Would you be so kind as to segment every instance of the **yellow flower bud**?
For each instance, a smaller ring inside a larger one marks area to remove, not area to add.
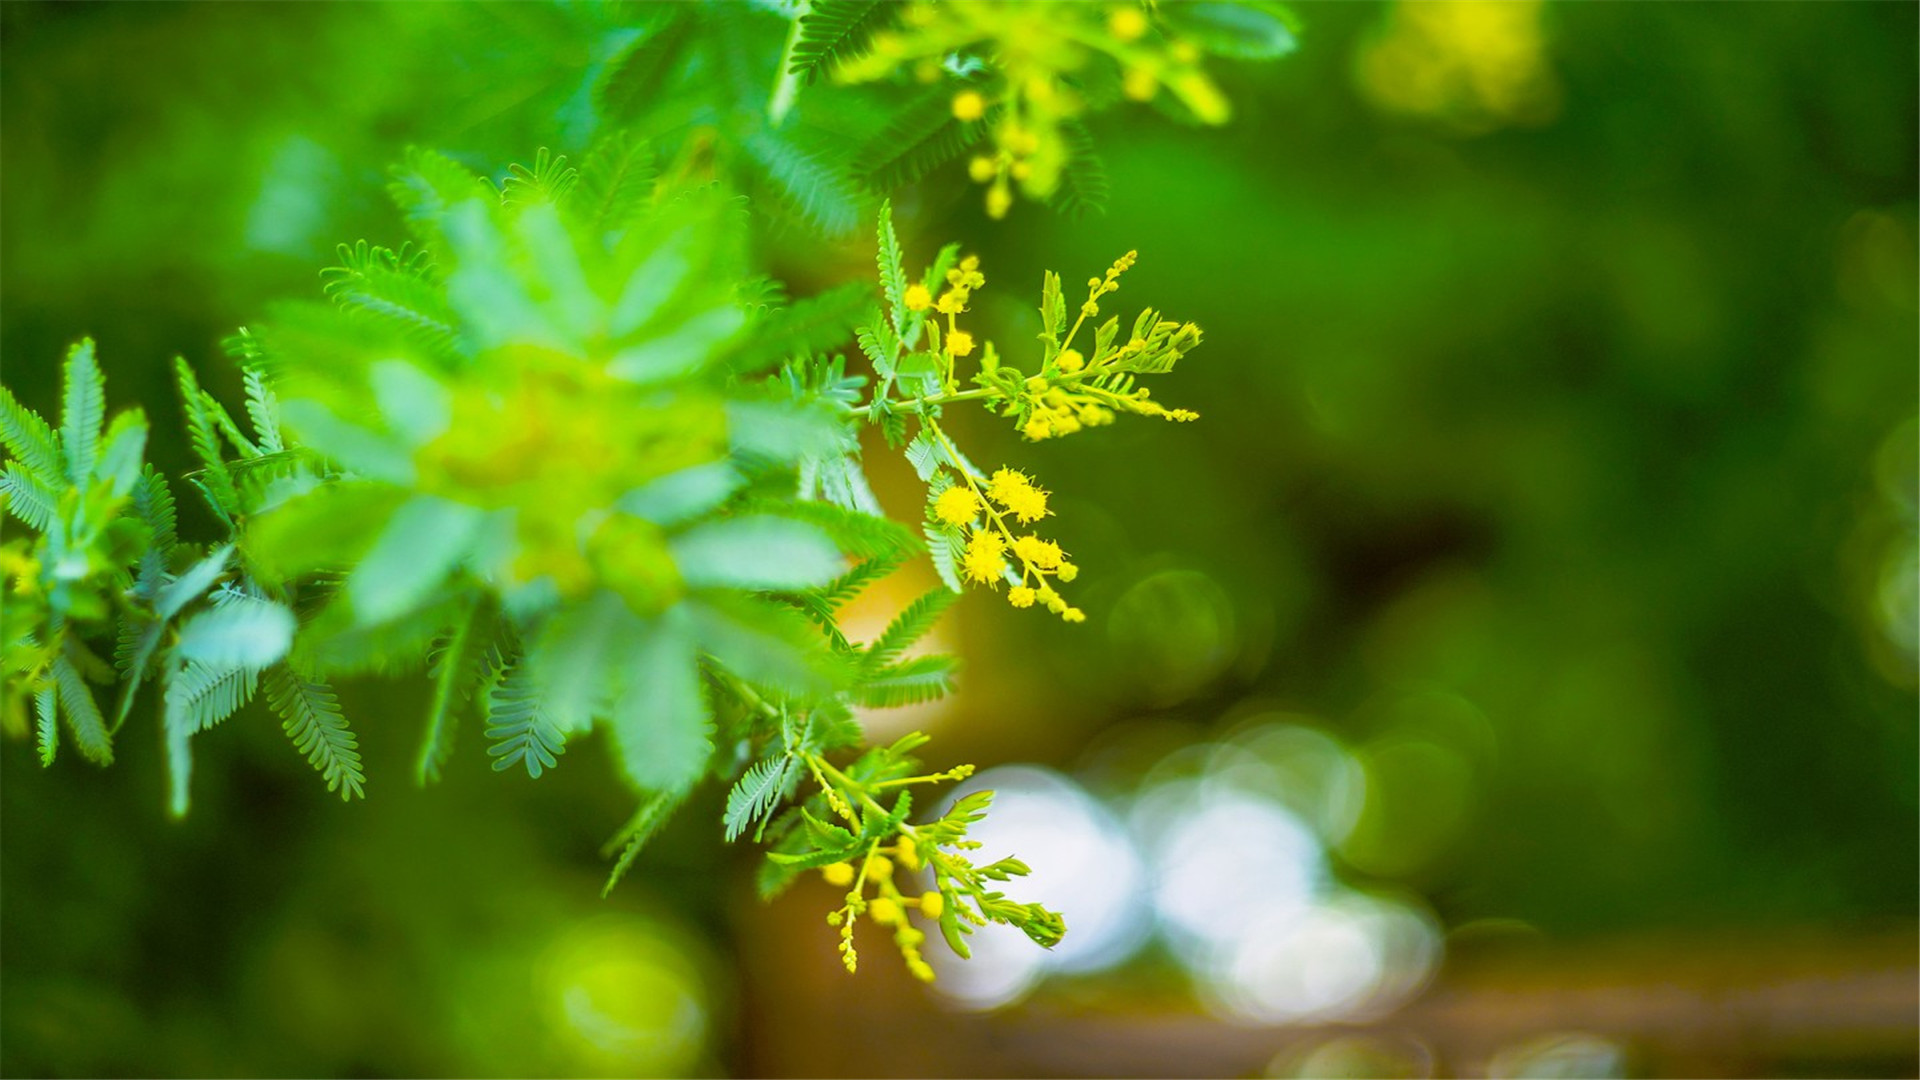
[[[924,284],[915,283],[908,286],[905,291],[903,298],[906,307],[913,311],[923,311],[932,305],[932,295]]]
[[[1059,354],[1056,360],[1057,365],[1063,373],[1072,374],[1081,371],[1085,365],[1084,358],[1080,352],[1072,349],[1068,349]]]
[[[878,881],[889,879],[893,872],[893,864],[885,856],[875,855],[868,860],[868,875],[870,879]]]
[[[1129,6],[1115,11],[1109,18],[1108,27],[1113,36],[1122,41],[1133,41],[1144,35],[1148,28],[1148,23],[1144,14],[1136,7]]]
[[[879,897],[870,902],[868,909],[868,914],[876,923],[889,924],[897,923],[901,918],[903,914],[899,905],[894,901],[886,897]]]
[[[976,156],[969,161],[969,176],[975,183],[986,183],[993,179],[998,170],[993,159],[985,156]]]
[[[1078,572],[1077,565],[1067,562],[1062,562],[1057,571],[1057,576],[1061,581],[1070,583],[1077,578]]]
[[[949,333],[945,341],[945,349],[949,354],[957,357],[969,355],[973,351],[974,341],[970,333],[956,329]]]
[[[986,199],[986,209],[989,216],[997,220],[1005,217],[1012,205],[1012,196],[1009,190],[1002,184],[989,189]]]
[[[920,899],[920,906],[923,913],[929,917],[938,918],[944,910],[944,899],[942,894],[936,891],[930,891],[923,894]]]
[[[850,863],[833,863],[820,869],[822,876],[828,884],[837,887],[844,887],[849,885],[854,881],[855,873]]]
[[[1222,124],[1230,117],[1231,108],[1226,98],[1207,77],[1196,70],[1181,74],[1174,87],[1183,97],[1198,119],[1207,124]]]
[[[1027,608],[1033,606],[1037,598],[1036,590],[1027,586],[1018,586],[1009,590],[1008,598],[1011,605],[1017,608]]]
[[[952,112],[955,118],[964,122],[977,120],[984,116],[986,109],[986,101],[978,91],[967,90],[955,95],[952,104]]]
[[[916,846],[911,842],[904,839],[896,846],[896,854],[900,865],[910,872],[917,871],[922,865]]]

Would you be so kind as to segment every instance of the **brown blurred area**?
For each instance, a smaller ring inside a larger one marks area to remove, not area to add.
[[[1631,936],[1567,946],[1523,934],[1456,943],[1442,972],[1417,1000],[1384,1017],[1365,1022],[1261,1025],[1223,1021],[1195,1008],[1178,994],[1131,994],[1095,984],[1051,988],[1015,1009],[985,1014],[962,1012],[910,978],[878,940],[854,977],[842,970],[819,912],[832,902],[827,888],[812,885],[770,905],[740,910],[745,971],[743,1075],[797,1077],[1176,1077],[1317,1076],[1444,1077],[1596,1074],[1563,1068],[1582,1052],[1612,1075],[1673,1077],[1912,1076],[1920,1067],[1920,937],[1909,931],[1839,937],[1818,931],[1740,938],[1720,934]]]

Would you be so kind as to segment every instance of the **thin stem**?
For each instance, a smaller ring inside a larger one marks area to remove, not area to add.
[[[768,116],[772,126],[779,127],[791,109],[800,88],[800,78],[793,70],[793,54],[799,41],[802,27],[801,20],[809,13],[810,5],[806,0],[802,0],[795,13],[779,64],[779,76],[773,88],[768,105]]]
[[[889,400],[895,411],[919,415],[923,415],[928,407],[935,407],[953,403],[988,398],[998,395],[1000,391],[996,388],[976,388],[971,390],[937,394],[903,400]],[[1088,378],[1106,373],[1104,367],[1097,368],[1090,364],[1079,372],[1059,375],[1049,381],[1050,386],[1062,386],[1080,382]],[[864,415],[872,405],[870,401],[861,405],[845,407],[851,413]]]

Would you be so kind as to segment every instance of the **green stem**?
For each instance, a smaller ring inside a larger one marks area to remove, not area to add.
[[[768,118],[774,127],[780,126],[791,109],[800,88],[800,79],[792,70],[793,53],[799,41],[801,32],[801,21],[809,12],[810,4],[802,0],[794,16],[779,64],[779,76],[774,86],[768,105]]]

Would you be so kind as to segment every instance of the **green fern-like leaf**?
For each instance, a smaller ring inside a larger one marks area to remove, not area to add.
[[[868,559],[858,563],[835,580],[819,588],[790,596],[788,600],[825,632],[835,649],[852,652],[852,645],[840,630],[836,616],[837,610],[856,596],[869,584],[892,573],[904,560],[904,553]]]
[[[1111,191],[1111,186],[1104,163],[1096,152],[1091,134],[1078,121],[1064,121],[1059,129],[1068,148],[1068,157],[1061,175],[1060,185],[1053,198],[1053,205],[1062,215],[1077,218],[1104,213]]]
[[[99,369],[92,340],[84,339],[70,348],[65,364],[61,445],[70,483],[85,487],[93,471],[104,419],[104,375]]]
[[[50,530],[56,511],[56,494],[35,475],[20,466],[20,462],[9,462],[0,474],[0,492],[5,494],[5,509],[36,532],[45,533]]]
[[[495,672],[487,698],[488,711],[486,736],[495,741],[487,753],[494,758],[493,769],[500,772],[521,763],[531,777],[538,778],[544,771],[557,767],[557,759],[565,750],[564,734],[544,715],[537,689],[523,664]]]
[[[929,522],[922,527],[929,553],[937,573],[948,589],[955,593],[963,592],[958,568],[964,542],[958,529]]]
[[[465,166],[438,152],[417,147],[407,149],[401,164],[393,169],[388,191],[417,238],[432,246],[441,241],[440,223],[452,207],[473,199],[496,200],[497,195],[490,183]]]
[[[636,812],[608,844],[605,855],[618,845],[620,854],[602,891],[603,898],[608,895],[629,870],[639,854],[682,803],[685,794],[656,793],[645,797]]]
[[[258,456],[261,452],[257,445],[246,434],[222,405],[209,394],[205,396],[209,416],[219,431],[242,460]]]
[[[857,564],[838,578],[817,590],[818,594],[831,610],[837,610],[850,601],[872,583],[885,577],[898,568],[904,560],[904,554],[898,553],[890,556],[869,558]]]
[[[57,719],[57,687],[50,686],[37,692],[34,697],[37,748],[39,761],[43,767],[50,767],[56,760],[58,748]]]
[[[904,300],[907,281],[900,244],[893,223],[891,201],[883,201],[879,210],[877,230],[878,242],[876,257],[879,279],[890,310],[893,327],[897,335],[903,334],[907,313]]]
[[[357,739],[339,708],[336,694],[324,682],[307,681],[284,663],[271,668],[265,675],[265,693],[270,706],[282,718],[283,728],[296,748],[325,779],[329,791],[338,791],[343,801],[364,797],[365,778]]]
[[[540,147],[531,167],[515,163],[509,166],[509,173],[502,185],[501,198],[504,205],[515,208],[538,204],[559,205],[579,180],[579,169],[568,165],[566,155],[552,155],[547,147]]]
[[[871,310],[872,300],[870,286],[854,281],[770,312],[754,326],[725,362],[736,375],[752,373],[788,358],[818,353],[848,341],[853,335],[853,325]]]
[[[166,697],[170,724],[177,713],[181,729],[190,734],[210,729],[237,712],[253,695],[257,687],[258,673],[256,669],[234,666],[217,666],[191,661],[171,668]]]
[[[612,64],[594,94],[601,116],[617,123],[628,123],[640,117],[659,99],[661,91],[675,71],[674,61],[688,40],[696,20],[676,5],[662,5],[654,11],[658,20],[620,59]]]
[[[458,356],[459,349],[455,318],[426,253],[403,247],[397,250],[371,245],[363,240],[352,246],[340,245],[337,250],[342,264],[322,271],[324,291],[342,310],[376,324],[390,327],[442,359]]]
[[[192,767],[191,736],[213,726],[237,711],[254,694],[258,676],[254,669],[213,667],[193,662],[170,665],[168,669],[163,726],[169,769],[169,808],[174,817],[184,816],[189,808]]]
[[[625,230],[651,203],[658,176],[652,146],[620,129],[600,139],[587,154],[582,164],[577,189],[570,203],[573,217],[591,236],[602,237]]]
[[[732,841],[770,814],[788,794],[789,787],[798,774],[794,758],[782,756],[760,761],[748,769],[730,791],[723,819],[726,839]]]
[[[212,508],[224,521],[231,522],[239,510],[238,496],[232,480],[231,473],[220,447],[219,426],[214,416],[210,397],[201,389],[191,368],[183,358],[175,358],[176,374],[191,446],[202,467],[197,479]]]
[[[260,454],[265,455],[283,452],[285,448],[280,429],[278,401],[260,368],[256,366],[245,366],[243,370],[243,382],[245,390],[245,406]]]
[[[840,148],[826,145],[827,133],[793,124],[783,128],[756,131],[742,140],[742,146],[761,177],[772,189],[779,202],[815,230],[829,237],[846,236],[858,226],[869,198],[843,162],[850,156]]]
[[[958,659],[947,655],[929,655],[910,659],[880,670],[861,682],[853,692],[854,699],[867,707],[888,708],[922,703],[942,698],[952,692],[952,678],[958,667]]]
[[[799,21],[788,71],[810,83],[826,73],[839,63],[865,55],[870,51],[873,34],[894,22],[894,5],[876,0],[813,0]]]
[[[850,509],[823,501],[786,501],[750,499],[740,503],[738,513],[766,513],[809,523],[824,531],[840,550],[861,559],[896,558],[917,552],[921,545],[910,529],[890,519]]]
[[[483,613],[471,610],[458,620],[436,649],[430,665],[433,687],[423,742],[416,764],[416,781],[422,784],[437,782],[453,748],[453,741],[464,707],[486,676],[486,661],[492,644]]]
[[[59,710],[66,719],[77,746],[84,757],[102,766],[113,764],[113,754],[111,740],[103,715],[73,660],[71,648],[67,653],[54,659],[52,673],[58,689],[57,695]]]
[[[863,662],[868,671],[877,671],[890,665],[908,648],[930,631],[942,613],[958,599],[958,594],[943,587],[929,592],[917,599],[900,612],[867,650]]]
[[[999,109],[975,121],[961,121],[952,116],[952,91],[941,90],[923,97],[911,104],[861,147],[854,159],[854,172],[876,193],[886,194],[919,180],[964,154],[984,136],[996,119]]]
[[[11,389],[0,385],[0,441],[30,476],[49,488],[62,485],[66,479],[61,454],[53,432],[46,421],[18,401]]]

